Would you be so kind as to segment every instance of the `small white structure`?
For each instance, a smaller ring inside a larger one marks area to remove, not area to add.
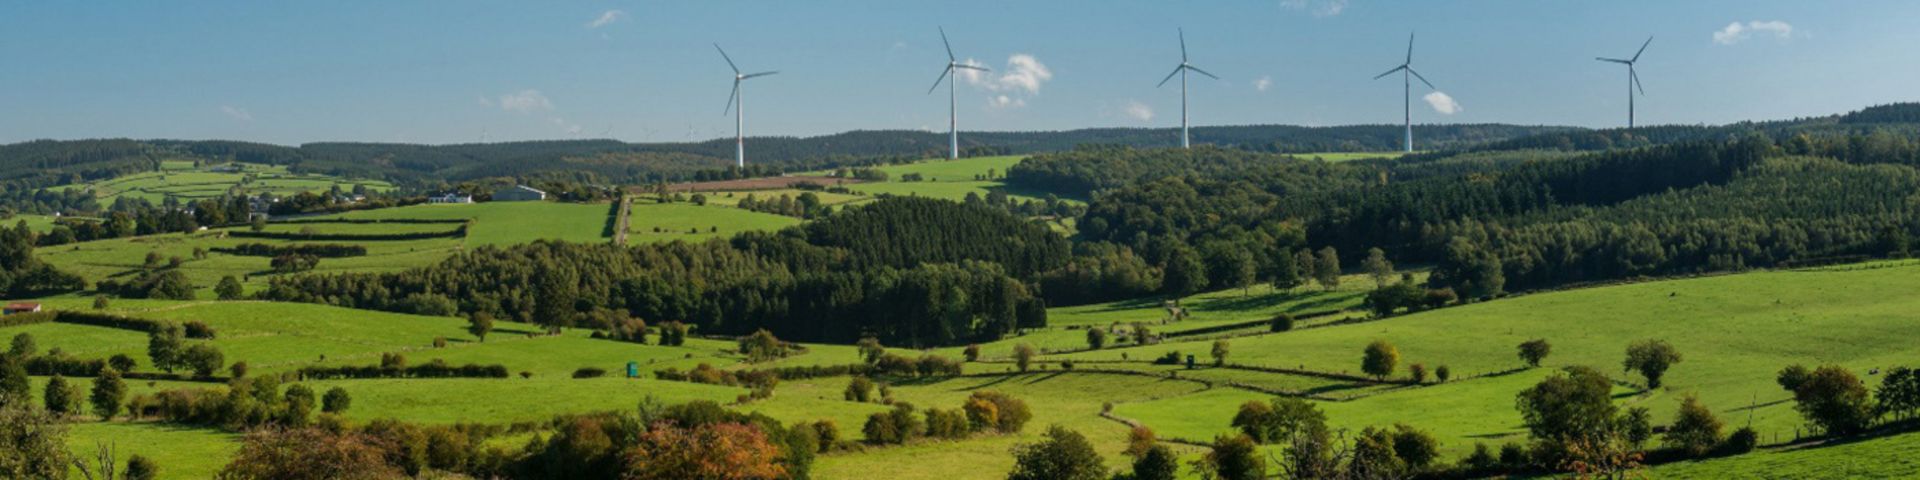
[[[472,195],[461,195],[457,193],[448,193],[440,196],[429,197],[428,202],[434,204],[464,204],[473,203]]]
[[[492,199],[494,201],[538,201],[543,200],[548,196],[546,192],[528,187],[523,185],[517,185],[513,187],[504,189],[494,192]]]

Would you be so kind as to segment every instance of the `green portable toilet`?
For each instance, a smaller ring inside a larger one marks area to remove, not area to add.
[[[629,362],[627,365],[627,378],[639,378],[639,364],[636,362]]]

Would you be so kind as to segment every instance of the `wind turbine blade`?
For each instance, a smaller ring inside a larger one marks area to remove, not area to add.
[[[944,33],[944,28],[940,26],[940,31],[944,46],[945,46],[948,56],[949,54],[950,62],[957,61],[951,49],[950,43]]]
[[[1415,77],[1419,79],[1431,89],[1437,90],[1437,86],[1436,88],[1415,70],[1409,67],[1408,67],[1407,72],[1411,73]]]
[[[1184,66],[1191,70],[1202,74],[1215,79],[1219,80],[1220,78],[1212,74],[1191,65]]]
[[[1175,68],[1162,82],[1155,86],[1158,87],[1163,86],[1182,70],[1186,66],[1183,65]]]
[[[779,73],[778,71],[769,71],[767,72],[763,72],[745,75],[741,76],[741,80],[749,79],[757,77],[767,76],[772,75]]]
[[[1636,88],[1639,89],[1640,94],[1644,96],[1644,89],[1641,85],[1637,77],[1637,72],[1630,66],[1630,77],[1634,83]]]
[[[739,75],[740,71],[730,58],[716,42],[714,45],[719,52],[723,55],[723,59],[725,59],[731,68]]]
[[[1414,38],[1414,34],[1410,32],[1409,40],[1409,44],[1407,52],[1406,60],[1404,64],[1409,66],[1411,63],[1411,58],[1413,51]]]
[[[971,65],[954,63],[952,66],[954,68],[958,68],[976,70],[986,72],[992,72],[989,68]]]
[[[1187,50],[1184,41],[1184,32],[1183,28],[1178,29],[1183,63],[1188,60]]]
[[[946,68],[942,70],[944,71],[932,86],[927,93],[930,95],[946,78],[950,72],[952,72],[954,67],[950,65]]]
[[[1645,50],[1650,43],[1653,37],[1650,36],[1643,45],[1633,58],[1632,61],[1637,61],[1638,59]]]
[[[1391,73],[1395,73],[1403,69],[1408,68],[1404,65],[1396,67],[1377,76],[1372,78],[1377,80],[1391,74]]]
[[[1595,57],[1596,60],[1602,61],[1622,64],[1626,64],[1630,65],[1632,62],[1625,60],[1614,59],[1599,57]]]
[[[725,109],[723,109],[723,116],[724,116],[732,111],[733,104],[739,95],[741,84],[740,80],[736,79],[733,89]]]

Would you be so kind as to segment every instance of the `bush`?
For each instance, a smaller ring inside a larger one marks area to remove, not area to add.
[[[1269,322],[1270,332],[1283,332],[1292,330],[1295,325],[1295,320],[1293,316],[1287,313],[1281,313],[1271,318]]]
[[[1440,365],[1434,369],[1434,375],[1437,383],[1446,383],[1451,377],[1450,368],[1446,365]]]
[[[336,414],[345,413],[351,406],[351,398],[347,391],[340,387],[333,387],[326,392],[322,398],[322,413]]]
[[[1757,448],[1759,442],[1758,433],[1749,427],[1743,427],[1736,430],[1719,445],[1719,453],[1727,455],[1744,454],[1752,451]]]
[[[1014,447],[1015,465],[1007,480],[1101,480],[1106,478],[1106,470],[1103,460],[1083,435],[1058,425],[1052,425],[1039,442]]]
[[[1530,366],[1534,367],[1538,367],[1543,360],[1551,353],[1552,347],[1545,339],[1536,339],[1521,343],[1518,348],[1519,351],[1518,356]]]
[[[122,480],[157,480],[160,469],[157,463],[147,457],[136,454],[130,456],[127,461]]]
[[[1003,433],[1019,433],[1032,417],[1032,413],[1025,402],[1002,393],[987,391],[976,391],[970,396],[969,405],[976,399],[993,404],[997,418],[993,426],[997,430]]]
[[[1425,383],[1427,379],[1428,373],[1426,366],[1422,363],[1415,363],[1409,366],[1409,374],[1414,383]]]
[[[602,377],[606,375],[606,370],[598,367],[581,367],[573,372],[572,377],[577,379],[594,378]]]

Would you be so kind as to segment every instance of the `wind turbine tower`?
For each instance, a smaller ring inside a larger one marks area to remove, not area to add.
[[[1411,67],[1411,59],[1413,48],[1414,35],[1410,34],[1407,54],[1405,62],[1399,66],[1375,77],[1376,80],[1396,72],[1403,73],[1405,129],[1405,151],[1409,153],[1413,152],[1413,143],[1411,131],[1411,111],[1410,80],[1417,77],[1430,88],[1438,89]]]
[[[1637,78],[1635,65],[1640,57],[1652,40],[1651,35],[1643,44],[1640,50],[1630,59],[1625,60],[1600,57],[1596,57],[1596,60],[1627,65],[1629,72],[1629,86],[1628,90],[1629,104],[1629,118],[1628,129],[1634,128],[1635,123],[1635,90],[1638,89],[1640,95],[1644,96],[1644,90]]]
[[[1163,86],[1177,74],[1182,79],[1181,88],[1182,111],[1181,118],[1181,147],[1190,149],[1188,107],[1187,101],[1188,97],[1187,89],[1188,80],[1186,72],[1190,70],[1218,80],[1218,77],[1190,64],[1184,41],[1184,32],[1182,28],[1179,33],[1182,61],[1157,87]]]
[[[742,85],[745,80],[758,77],[772,75],[779,72],[772,71],[749,74],[744,74],[717,43],[714,45],[735,73],[732,94],[725,109],[723,115],[730,111],[734,113],[736,118],[736,162],[738,167],[744,167],[744,98],[742,92]]]
[[[949,58],[949,62],[941,75],[929,90],[929,95],[944,81],[949,85],[950,95],[950,159],[959,159],[958,153],[957,130],[957,99],[956,86],[958,73],[956,69],[966,69],[984,72],[990,72],[988,68],[959,63],[954,55],[949,42],[942,27],[940,33]]]

